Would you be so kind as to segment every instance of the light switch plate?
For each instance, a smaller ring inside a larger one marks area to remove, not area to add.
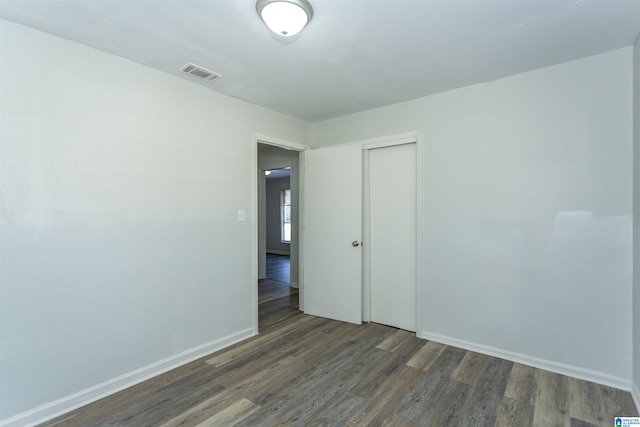
[[[239,222],[243,222],[246,221],[246,214],[245,209],[240,208],[239,210],[238,208],[237,217]]]

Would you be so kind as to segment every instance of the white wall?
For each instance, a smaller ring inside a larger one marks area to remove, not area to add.
[[[290,243],[282,243],[281,236],[281,191],[284,189],[290,189],[291,186],[289,177],[285,178],[273,179],[266,179],[266,249],[267,253],[285,254],[290,255]]]
[[[632,234],[631,211],[632,155],[632,48],[627,48],[374,110],[312,124],[312,146],[321,146],[418,130],[424,134],[422,244],[423,248],[422,327],[424,336],[507,354],[512,352],[555,369],[564,369],[601,381],[628,386],[632,371],[631,330]]]
[[[250,329],[253,325],[251,258],[251,220],[237,222],[237,208],[251,212],[252,164],[252,131],[306,143],[309,124],[209,91],[200,86],[129,61],[5,21],[0,21],[1,59],[1,167],[0,348],[0,420],[190,349]]]
[[[299,242],[300,242],[298,225],[299,221],[299,152],[285,149],[270,145],[263,144],[259,144],[258,155],[258,167],[263,170],[287,167],[291,167],[291,172],[290,183],[292,198],[292,213],[291,217],[292,223],[292,241],[290,245],[290,280],[292,286],[298,287],[300,283],[299,262]],[[266,251],[266,230],[265,228],[263,241]],[[264,265],[261,265],[260,269],[264,272]],[[264,257],[260,262],[264,264]],[[293,141],[299,143],[301,141]]]
[[[633,57],[634,117],[634,137],[633,150],[634,154],[633,181],[633,228],[634,232],[633,237],[634,270],[633,291],[633,359],[634,363],[633,367],[634,391],[636,403],[640,411],[640,33],[635,41]]]

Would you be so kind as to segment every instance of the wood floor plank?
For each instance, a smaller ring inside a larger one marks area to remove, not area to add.
[[[287,284],[280,282],[269,280],[260,280],[258,285],[259,291],[258,303],[262,305],[261,309],[267,309],[271,307],[264,304],[280,298],[287,297],[293,295],[298,295],[299,290],[291,287]]]
[[[165,387],[144,399],[135,399],[120,411],[114,414],[115,418],[125,426],[158,425],[181,414],[193,406],[199,404],[224,390],[222,386],[215,383],[214,379],[203,374],[190,376],[182,381]]]
[[[245,418],[259,409],[259,407],[247,399],[242,398],[213,416],[199,423],[196,427],[204,427],[235,426]]]
[[[217,382],[227,386],[232,385],[231,379],[240,380],[245,376],[259,371],[264,368],[268,368],[271,362],[296,354],[300,349],[290,349],[288,346],[292,344],[296,347],[304,344],[306,332],[309,332],[307,328],[312,328],[315,326],[322,326],[328,319],[315,318],[315,323],[305,325],[293,332],[270,342],[268,346],[251,348],[247,353],[237,357],[219,367],[210,367],[208,375],[216,379]],[[318,342],[326,342],[322,339],[318,339]],[[254,398],[249,399],[255,402]],[[203,366],[210,366],[206,364]]]
[[[239,397],[246,397],[253,402],[261,406],[261,402],[258,401],[253,397],[271,393],[275,387],[272,383],[283,381],[289,376],[294,377],[300,374],[304,368],[304,364],[299,360],[292,357],[287,357],[279,360],[262,370],[253,374],[226,388],[219,395],[226,397],[228,395]]]
[[[298,389],[302,389],[302,394],[313,391],[318,392],[318,386],[322,384],[329,372],[316,362],[311,362],[307,359],[296,356],[292,356],[285,370],[277,373],[277,381],[262,381],[247,394],[248,398],[268,411],[273,407],[287,406],[287,402],[293,404],[294,400],[299,398]],[[350,348],[354,346],[354,343],[346,340],[327,345],[334,354],[343,354]]]
[[[569,399],[570,417],[597,425],[605,423],[606,410],[600,390],[599,386],[593,383],[573,378],[569,378]]]
[[[323,397],[320,402],[309,402],[293,411],[284,414],[284,419],[292,419],[295,425],[303,427],[315,425],[320,426],[343,426],[347,420],[351,418],[365,403],[365,398],[348,393],[336,393],[330,395],[328,399]]]
[[[297,317],[301,314],[297,307],[292,307],[290,303],[290,297],[283,297],[274,300],[269,303],[273,306],[269,309],[260,310],[259,316],[265,320],[261,322],[260,329],[260,333],[268,332],[272,329],[279,323],[291,317]]]
[[[238,401],[238,397],[225,391],[204,401],[162,424],[158,427],[189,427],[200,423],[222,411],[234,403]]]
[[[421,376],[415,387],[407,394],[401,402],[397,411],[401,415],[409,419],[418,421],[426,418],[430,408],[426,403],[436,401],[440,394],[444,392],[450,380],[452,374],[466,354],[465,350],[448,346],[439,356],[426,373],[426,375]]]
[[[502,359],[492,357],[491,360],[484,369],[473,391],[459,412],[459,425],[491,426],[495,424],[501,407],[505,389],[506,389],[513,363]]]
[[[283,255],[267,253],[266,256],[266,266],[265,273],[267,279],[278,281],[288,286],[290,279],[290,257],[287,255]]]
[[[348,381],[354,381],[356,377],[352,374],[346,375],[346,371],[351,372],[353,367],[382,340],[393,332],[389,329],[374,326],[361,329],[355,336],[366,335],[369,339],[344,340],[335,344],[330,350],[334,363],[327,363],[326,357],[320,357],[315,364],[306,364],[304,370],[289,378],[280,379],[276,387],[271,386],[267,391],[268,394],[260,396],[252,396],[251,400],[264,407],[266,414],[258,413],[247,422],[257,422],[259,416],[263,423],[272,423],[283,416],[290,410],[292,411],[290,415],[300,417],[300,412],[309,411],[308,404],[312,405],[311,410],[324,404],[329,396],[328,394],[321,395],[322,391],[336,385],[337,379],[352,378]],[[350,369],[340,369],[344,366]]]
[[[366,373],[356,371],[356,375],[346,374],[342,371],[328,371],[317,381],[312,389],[305,388],[296,393],[297,404],[292,406],[290,410],[284,413],[285,418],[292,419],[298,425],[304,426],[309,425],[319,418],[329,416],[350,418],[350,414],[356,413],[365,402],[364,398],[351,394],[347,390]],[[384,355],[377,351],[375,356],[368,359],[374,363]],[[350,412],[341,416],[337,410],[341,408]],[[343,402],[344,398],[349,400]]]
[[[401,346],[404,341],[410,338],[415,336],[415,333],[400,329],[392,335],[388,337],[376,347],[393,353],[397,348]]]
[[[331,322],[337,324],[337,327],[323,328],[319,328],[318,333],[322,333],[324,338],[313,341],[304,345],[296,346],[291,355],[308,360],[327,358],[334,354],[336,348],[349,341],[353,337],[356,332],[360,330],[361,326],[349,323],[337,322]]]
[[[548,371],[540,370],[536,370],[535,374],[536,384],[536,404],[534,412],[534,426],[553,426],[570,427],[568,378]]]
[[[612,419],[619,416],[634,417],[640,416],[640,414],[634,403],[630,393],[609,387],[604,386],[600,386],[600,391],[603,398],[605,409],[605,420]]]
[[[536,369],[522,364],[514,363],[506,390],[505,391],[505,397],[528,404],[535,407],[536,390],[535,373]]]
[[[308,425],[321,413],[326,411],[330,407],[336,405],[335,396],[348,395],[347,391],[357,383],[386,358],[389,357],[389,353],[374,347],[379,341],[378,327],[368,328],[371,334],[369,340],[359,340],[344,348],[342,352],[336,356],[337,361],[329,365],[316,364],[317,368],[322,368],[324,374],[315,379],[313,384],[305,384],[302,389],[294,392],[297,403],[289,405],[294,409],[281,415],[286,418],[294,419],[297,424]],[[365,399],[359,398],[363,403]]]
[[[454,380],[450,380],[445,390],[430,406],[428,412],[426,412],[424,424],[431,426],[439,426],[460,425],[459,415],[473,391],[473,387],[467,384]]]
[[[258,405],[262,402],[261,409],[250,416],[240,424],[249,426],[262,425],[271,425],[280,421],[286,421],[295,423],[296,419],[293,415],[305,410],[301,405],[312,405],[315,400],[315,395],[322,386],[326,372],[314,367],[292,373],[288,370],[284,374],[284,381],[270,388],[268,383],[263,383],[261,387],[262,391],[258,396]]]
[[[498,415],[495,426],[498,427],[528,427],[533,425],[534,407],[528,403],[520,400],[515,400],[508,397],[504,397]]]
[[[386,426],[401,427],[417,427],[421,426],[421,424],[413,420],[408,419],[394,412],[391,416],[384,420],[382,425]]]
[[[395,371],[406,363],[423,345],[423,341],[414,336],[406,340],[392,353],[381,362],[376,365],[373,370],[353,387],[349,391],[354,394],[364,397],[370,396],[377,391],[387,378]]]
[[[316,342],[322,342],[326,334],[317,328],[318,323],[310,323],[298,328],[294,332],[283,337],[280,342],[272,341],[269,347],[258,349],[250,359],[243,358],[242,369],[235,369],[217,378],[217,383],[226,386],[230,386],[240,381],[245,377],[260,371],[281,359],[293,355]]]
[[[291,333],[305,325],[305,324],[319,320],[318,318],[310,316],[303,316],[294,323],[289,324],[277,330],[244,342],[229,350],[225,350],[217,353],[206,361],[206,363],[215,367],[219,367],[238,357],[245,356],[247,352],[257,348],[264,347],[276,340]]]
[[[310,416],[296,418],[295,425],[300,427],[313,426],[344,426],[347,421],[365,404],[365,399],[359,396],[349,393],[339,394],[334,396],[334,401],[329,404],[325,404],[321,409],[309,412]]]
[[[278,317],[282,315],[274,313],[282,313],[288,311],[297,311],[298,307],[297,304],[293,305],[292,301],[296,299],[297,294],[290,292],[284,295],[273,295],[263,303],[263,307],[259,308],[259,313],[263,320],[260,326],[263,328],[268,317]],[[279,318],[271,320],[281,320]],[[270,304],[265,304],[267,302]]]
[[[390,413],[394,413],[396,408],[407,392],[413,390],[421,377],[427,375],[422,371],[405,365],[400,367],[396,370],[382,383],[378,389],[367,401],[366,405],[352,417],[346,425],[349,426],[384,425],[383,421],[388,417]]]
[[[443,344],[437,343],[432,341],[428,341],[407,363],[407,367],[408,366],[420,369],[427,371],[436,359],[437,359],[447,346]]]
[[[609,423],[605,424],[594,424],[581,420],[573,418],[571,418],[570,421],[570,426],[573,427],[591,427],[608,426],[606,425],[614,426],[613,422],[614,420],[612,418],[610,425]]]
[[[376,366],[376,353],[367,354],[379,340],[375,339],[367,346],[359,346],[349,341],[345,341],[338,353],[342,362],[353,366],[355,359],[362,365],[355,364],[356,374],[346,376],[342,375],[337,375],[330,369],[320,369],[314,366],[314,371],[304,372],[299,372],[288,380],[279,377],[279,383],[283,386],[274,390],[273,386],[265,389],[269,394],[267,399],[272,401],[271,406],[267,405],[264,409],[269,412],[266,419],[261,414],[257,414],[249,423],[261,419],[263,423],[275,422],[274,418],[302,420],[307,423],[311,422],[319,413],[327,410],[335,396],[342,394],[362,375],[366,375],[365,368]],[[279,396],[278,400],[273,403],[272,396]],[[378,351],[377,356],[383,356],[386,352]],[[256,403],[265,396],[256,396]],[[287,405],[293,409],[287,412]],[[356,399],[352,399],[351,403],[354,403]]]
[[[452,375],[452,379],[469,385],[474,386],[482,375],[484,370],[492,360],[493,357],[473,352],[467,352],[467,353]]]

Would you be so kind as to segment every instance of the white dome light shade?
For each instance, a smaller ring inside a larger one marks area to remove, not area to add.
[[[311,18],[313,11],[310,4],[305,0],[257,0],[256,8],[262,19],[270,30],[279,35],[288,37],[296,34],[301,31]]]

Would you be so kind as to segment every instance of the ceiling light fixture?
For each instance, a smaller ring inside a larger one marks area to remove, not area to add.
[[[256,9],[258,14],[272,32],[279,35],[289,37],[299,33],[311,19],[313,15],[313,9],[310,3],[306,0],[258,0],[256,4]]]

